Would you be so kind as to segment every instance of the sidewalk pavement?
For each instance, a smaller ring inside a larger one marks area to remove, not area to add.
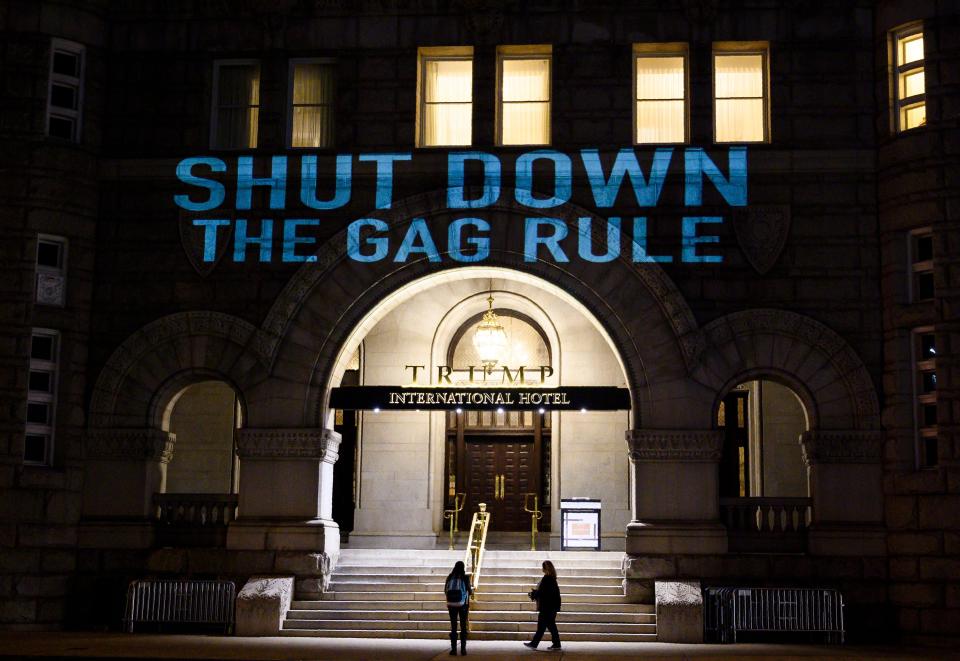
[[[0,632],[0,659],[158,659],[271,661],[421,661],[451,659],[446,641],[429,640],[263,637],[249,638],[221,636],[47,632]],[[659,660],[672,659],[703,661],[734,659],[793,661],[833,660],[930,661],[960,660],[960,653],[945,649],[857,646],[775,645],[771,644],[689,645],[662,643],[567,643],[561,652],[549,652],[544,642],[538,651],[527,650],[518,641],[470,641],[468,645],[468,657],[477,661],[536,660],[594,661]]]

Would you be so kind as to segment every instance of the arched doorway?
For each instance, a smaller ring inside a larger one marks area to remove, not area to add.
[[[367,410],[359,413],[357,427],[356,506],[349,546],[377,545],[433,548],[444,528],[444,510],[450,508],[457,493],[467,494],[468,504],[461,516],[464,525],[481,500],[494,511],[493,529],[529,542],[530,516],[524,510],[524,499],[531,505],[534,494],[544,515],[539,530],[559,532],[559,500],[570,497],[599,498],[603,503],[603,549],[623,550],[626,527],[632,516],[629,459],[622,439],[631,422],[629,410],[558,410],[549,406],[515,410],[458,411],[452,406],[447,410]],[[550,386],[602,386],[627,390],[624,366],[601,325],[567,293],[537,277],[501,268],[468,268],[425,277],[372,309],[342,348],[332,382],[342,383],[361,341],[364,350],[358,380],[367,387],[416,382],[424,386],[436,386],[442,378],[464,385],[472,365],[478,382],[484,369],[472,341],[491,294],[508,339],[507,351],[491,375],[500,385],[526,367],[526,379]],[[335,430],[346,412],[334,409],[330,413]],[[334,481],[334,496],[347,487]],[[437,370],[450,369],[439,378]],[[498,370],[511,370],[508,378]]]

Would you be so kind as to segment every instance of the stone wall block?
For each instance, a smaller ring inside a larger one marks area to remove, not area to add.
[[[925,607],[937,606],[941,603],[942,595],[941,585],[924,583],[896,583],[890,586],[890,599],[893,604],[906,606]]]
[[[294,577],[255,576],[250,578],[238,594],[236,604],[236,619],[235,632],[237,636],[272,636],[278,634],[284,618],[291,605],[294,589]]]
[[[188,568],[188,551],[185,549],[171,549],[159,549],[150,553],[147,559],[146,566],[147,571],[156,573],[184,574]]]
[[[929,529],[960,528],[960,495],[940,495],[936,496],[919,496],[919,526],[923,529]]]
[[[652,581],[648,581],[633,579],[623,579],[622,584],[625,598],[628,603],[650,603],[654,597],[654,586]]]
[[[657,581],[655,585],[655,603],[657,622],[657,642],[690,643],[698,643],[703,641],[703,598],[699,582],[685,581]]]
[[[631,579],[648,579],[677,576],[677,569],[673,559],[653,556],[625,556],[622,562],[622,567],[625,577]]]
[[[900,579],[916,579],[919,575],[917,560],[913,558],[903,559],[895,559],[890,559],[890,577],[895,580]]]
[[[34,551],[22,549],[4,549],[0,551],[0,572],[16,574],[23,574],[37,571],[39,568],[40,555]]]
[[[919,558],[920,579],[946,580],[955,579],[960,577],[960,559],[956,558]]]
[[[329,556],[325,553],[310,553],[282,551],[276,553],[275,570],[282,573],[289,573],[305,577],[314,577],[329,576],[331,569],[331,562]]]
[[[940,553],[942,545],[940,533],[891,533],[888,537],[888,550],[891,555],[927,555]]]
[[[36,600],[12,599],[2,599],[0,602],[0,623],[8,623],[15,624],[36,622],[37,604]]]
[[[960,609],[933,609],[922,611],[920,615],[921,623],[921,630],[925,633],[944,634],[950,636],[955,636],[960,629]]]

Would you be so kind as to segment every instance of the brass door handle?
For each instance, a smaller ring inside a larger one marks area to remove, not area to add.
[[[494,499],[499,501],[499,492],[500,488],[499,483],[500,479],[500,475],[495,475],[494,494]]]
[[[504,499],[505,495],[505,474],[501,474],[500,479],[500,500]]]

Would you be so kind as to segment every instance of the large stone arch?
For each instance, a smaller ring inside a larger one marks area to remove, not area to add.
[[[159,421],[166,398],[193,382],[211,379],[224,380],[236,390],[242,401],[251,384],[266,377],[267,355],[264,350],[261,333],[251,324],[234,316],[208,311],[192,311],[174,314],[155,320],[134,333],[115,349],[99,374],[91,398],[89,424],[90,429],[160,429]]]
[[[525,262],[523,254],[509,242],[505,228],[523,223],[525,217],[538,214],[509,200],[483,209],[478,215],[491,221],[491,252],[482,265],[524,272],[559,286],[585,307],[603,327],[622,358],[634,401],[635,420],[663,425],[666,408],[653,406],[658,400],[675,399],[683,390],[679,385],[702,351],[694,317],[682,294],[656,263],[633,263],[628,256],[600,265],[574,259],[564,265],[545,261]],[[289,282],[264,320],[263,329],[272,350],[271,381],[250,397],[251,425],[267,427],[322,426],[324,391],[338,352],[353,329],[383,297],[418,279],[463,265],[453,262],[432,263],[424,259],[402,263],[389,262],[357,263],[346,256],[346,229],[325,243],[317,252],[315,262],[305,264]],[[414,218],[440,219],[467,216],[470,212],[452,213],[446,206],[446,191],[434,191],[402,200],[389,211],[372,214],[388,223],[391,240],[395,242]],[[571,203],[538,215],[562,219],[576,237],[578,218],[596,215]],[[275,406],[278,395],[285,400],[285,406]],[[624,236],[623,245],[630,247],[629,238]],[[270,400],[271,406],[257,405]],[[595,235],[600,224],[594,223]]]
[[[734,313],[717,319],[703,327],[703,354],[691,376],[715,394],[713,409],[722,396],[739,382],[766,375],[782,380],[798,393],[807,409],[812,430],[855,430],[868,431],[880,429],[879,405],[874,384],[863,362],[844,339],[825,325],[809,317],[785,310],[769,309],[754,309]],[[706,413],[712,417],[712,409]]]

